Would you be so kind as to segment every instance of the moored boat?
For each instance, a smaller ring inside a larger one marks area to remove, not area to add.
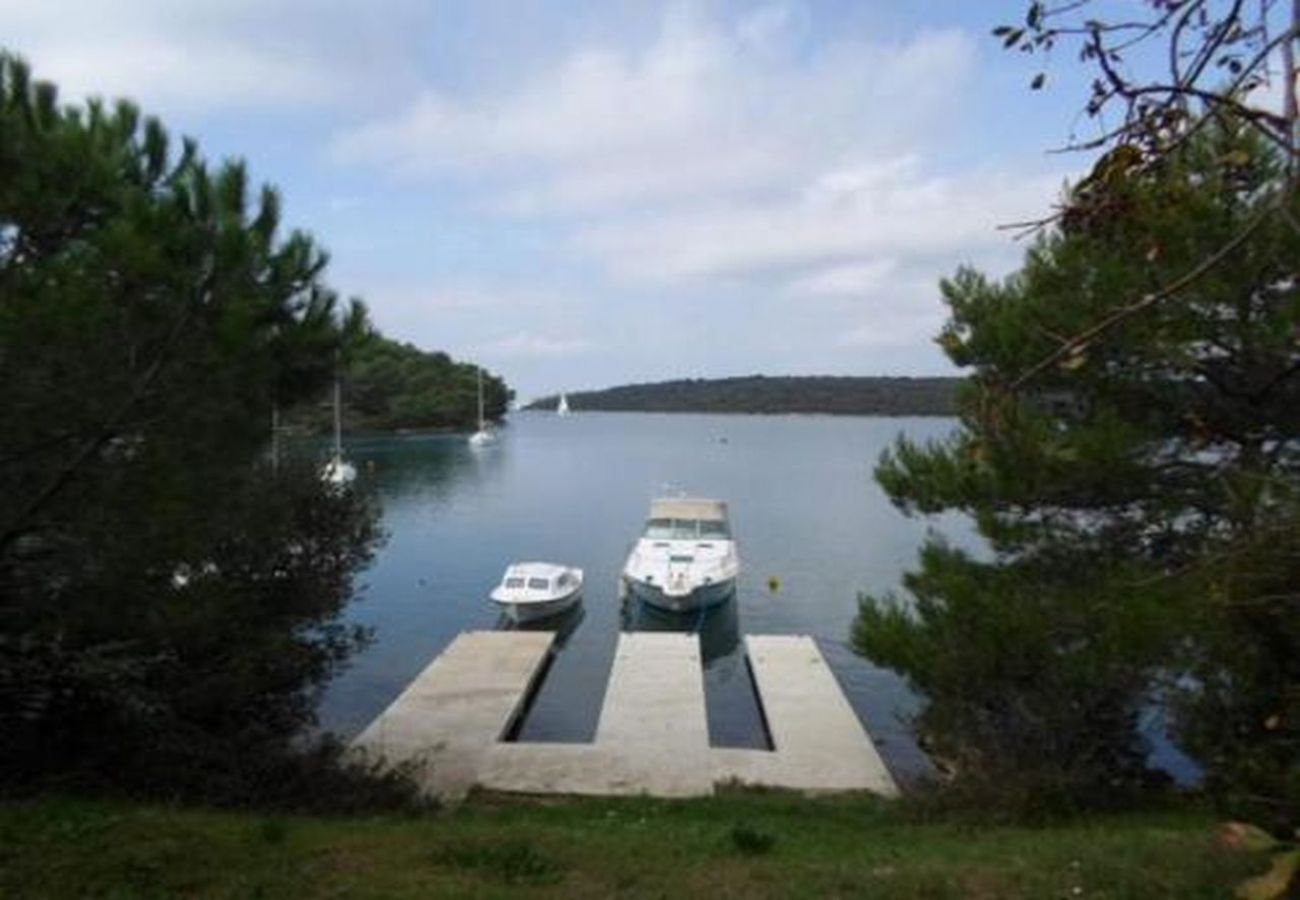
[[[660,498],[652,501],[650,515],[643,533],[630,552],[622,573],[623,582],[629,595],[661,609],[678,612],[697,610],[723,602],[734,594],[740,563],[730,526],[727,504],[720,500],[700,498]]]
[[[496,438],[494,431],[490,429],[485,418],[485,409],[483,388],[482,367],[476,366],[478,426],[476,430],[468,439],[471,446],[483,446],[494,442]]]
[[[357,470],[343,455],[341,415],[341,400],[339,379],[336,374],[333,392],[333,456],[321,469],[320,477],[325,483],[338,490],[346,488],[356,479]]]
[[[506,570],[499,585],[490,594],[491,600],[500,606],[505,614],[516,622],[528,622],[556,615],[572,607],[580,599],[584,578],[583,569],[544,562],[522,562],[510,565]]]

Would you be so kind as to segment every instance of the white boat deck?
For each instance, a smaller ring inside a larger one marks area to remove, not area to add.
[[[458,637],[353,744],[396,764],[413,762],[426,790],[445,799],[459,798],[474,785],[505,792],[613,795],[638,794],[667,797],[710,795],[716,783],[737,782],[812,792],[866,790],[892,796],[898,789],[811,638],[778,635],[745,638],[758,692],[774,744],[772,751],[709,747],[698,637],[690,633],[621,633],[593,744],[512,743],[501,740],[519,712],[550,651],[550,632],[469,632]]]

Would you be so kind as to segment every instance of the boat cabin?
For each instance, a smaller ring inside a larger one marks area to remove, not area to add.
[[[683,498],[679,499],[657,500],[653,502],[643,538],[659,541],[677,540],[686,541],[731,540],[727,506],[721,501]]]
[[[572,570],[566,569],[557,574],[535,573],[526,575],[522,574],[510,574],[503,580],[503,587],[509,590],[521,592],[538,592],[549,595],[564,594],[579,582]]]

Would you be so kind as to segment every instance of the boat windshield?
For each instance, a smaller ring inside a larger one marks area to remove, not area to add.
[[[729,532],[726,522],[718,520],[652,518],[648,521],[645,531],[645,537],[653,539],[688,540],[705,539],[729,539]]]
[[[703,520],[699,522],[699,538],[710,538],[725,539],[729,538],[729,531],[726,522],[714,520]]]
[[[528,578],[528,588],[534,590],[548,590],[550,587],[549,581],[544,578]]]
[[[505,587],[514,589],[523,588],[525,585],[525,579],[521,577],[508,577],[505,582]]]

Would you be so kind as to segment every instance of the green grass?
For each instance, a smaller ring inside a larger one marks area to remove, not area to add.
[[[865,798],[803,799],[786,795],[737,793],[700,801],[608,800],[513,800],[480,796],[454,812],[407,817],[319,818],[206,811],[127,803],[50,798],[0,805],[0,897],[242,898],[483,897],[766,897],[1185,898],[1229,896],[1237,881],[1266,867],[1263,856],[1216,848],[1213,818],[1195,810],[1103,817],[1038,828],[981,825],[970,821],[916,822],[895,806]]]

